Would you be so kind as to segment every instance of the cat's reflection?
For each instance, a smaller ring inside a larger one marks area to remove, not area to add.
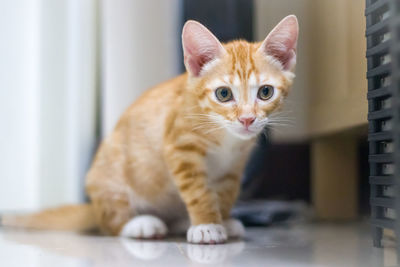
[[[241,240],[236,242],[230,243],[222,245],[206,245],[188,244],[186,245],[188,258],[194,262],[206,264],[214,264],[224,262],[230,257],[240,253],[244,248],[245,244]]]
[[[121,238],[120,241],[122,243],[124,247],[130,254],[139,259],[146,260],[152,260],[157,259],[163,256],[167,250],[169,243],[165,242],[140,241],[123,238]]]
[[[214,264],[224,262],[231,256],[238,254],[243,250],[245,245],[244,242],[240,241],[233,242],[221,245],[208,245],[188,244],[183,242],[174,243],[180,252],[193,262],[205,264]],[[125,248],[134,256],[143,260],[151,260],[164,257],[171,243],[165,242],[157,242],[141,241],[129,239],[120,239]]]
[[[11,231],[1,231],[0,234],[5,239],[14,243],[27,245],[34,248],[38,248],[56,254],[81,260],[85,262],[90,261],[92,265],[97,267],[104,266],[110,266],[111,263],[116,266],[170,266],[191,265],[190,262],[197,264],[197,263],[214,265],[223,262],[225,266],[230,257],[240,253],[245,248],[245,243],[241,241],[232,242],[221,245],[201,245],[189,244],[182,238],[166,240],[167,241],[143,241],[124,238],[117,238],[97,236],[87,236],[68,233],[59,233],[32,231]],[[42,254],[44,258],[47,254]]]

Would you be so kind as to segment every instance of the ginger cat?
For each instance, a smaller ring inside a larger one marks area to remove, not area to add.
[[[230,211],[238,195],[242,171],[257,135],[270,123],[271,114],[280,108],[293,82],[298,32],[298,23],[295,15],[283,19],[270,33],[262,43],[250,43],[242,40],[221,44],[213,34],[197,21],[187,21],[183,29],[182,38],[186,73],[149,90],[133,103],[122,116],[112,134],[104,140],[98,151],[87,177],[86,189],[92,203],[86,205],[68,206],[28,216],[3,216],[3,225],[48,229],[81,230],[97,227],[107,234],[138,238],[161,238],[170,233],[187,232],[187,241],[194,243],[223,243],[230,237],[241,237],[245,231],[240,222],[230,217]]]

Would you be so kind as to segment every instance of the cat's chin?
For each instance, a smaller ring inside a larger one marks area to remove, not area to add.
[[[231,129],[227,131],[235,137],[242,140],[249,140],[255,138],[258,134],[258,132],[244,129],[237,130],[235,129]]]

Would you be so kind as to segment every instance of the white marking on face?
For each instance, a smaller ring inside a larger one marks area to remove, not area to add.
[[[258,86],[257,85],[257,81],[256,77],[254,73],[252,73],[249,78],[248,83],[250,87]]]
[[[207,87],[213,90],[217,89],[218,88],[223,86],[227,86],[228,82],[227,84],[226,82],[219,79],[215,79],[211,81],[207,84]]]
[[[230,76],[228,75],[224,75],[223,77],[223,81],[227,84],[231,83],[230,82]]]
[[[240,77],[236,74],[235,73],[233,80],[233,86],[240,88],[239,87],[241,86],[241,82]]]
[[[279,86],[279,80],[272,76],[269,77],[260,77],[260,85],[271,85],[275,87]]]

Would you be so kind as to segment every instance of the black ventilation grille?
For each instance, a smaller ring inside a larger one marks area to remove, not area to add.
[[[396,184],[400,173],[400,158],[400,100],[400,85],[398,77],[399,53],[395,51],[399,31],[395,25],[399,12],[400,0],[366,0],[366,27],[367,49],[366,53],[368,70],[367,69],[368,89],[368,110],[369,132],[368,136],[369,146],[370,181],[371,191],[371,222],[373,229],[373,236],[374,246],[381,247],[382,233],[385,228],[397,231],[396,217],[400,215],[397,211],[398,191]]]

